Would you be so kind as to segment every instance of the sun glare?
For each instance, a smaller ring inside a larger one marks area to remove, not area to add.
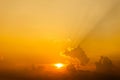
[[[55,67],[60,68],[61,68],[65,65],[61,63],[57,63],[56,65],[55,63]]]

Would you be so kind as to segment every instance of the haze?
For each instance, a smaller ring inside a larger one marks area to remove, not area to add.
[[[120,44],[120,5],[119,0],[1,0],[0,3],[0,45],[1,43],[0,49],[0,53],[1,59],[4,59],[9,62],[36,63],[54,63],[62,61],[64,61],[62,57],[61,57],[59,53],[65,49],[69,47],[75,47],[79,45],[84,49],[88,56],[94,59],[98,58],[98,56],[102,55],[106,55],[111,57],[114,61],[114,59],[118,61],[119,63],[119,57],[120,48],[119,50]],[[92,34],[91,32],[92,29]]]

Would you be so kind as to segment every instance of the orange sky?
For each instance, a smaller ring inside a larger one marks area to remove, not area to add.
[[[61,51],[68,47],[75,47],[81,42],[81,47],[85,50],[89,57],[93,58],[94,59],[93,57],[98,57],[101,55],[106,55],[111,56],[115,58],[119,55],[120,39],[119,34],[120,36],[120,6],[115,7],[115,8],[109,15],[109,11],[114,7],[119,0],[65,0],[51,0],[53,1],[45,0],[3,0],[5,1],[0,1],[0,45],[1,43],[0,50],[0,55],[5,57],[6,60],[15,61],[29,62],[33,61],[33,63],[47,63],[63,61],[61,56],[59,54]],[[93,32],[94,33],[88,33],[94,28],[97,27]],[[86,37],[87,34],[91,34],[90,35]],[[95,25],[99,23],[100,22],[102,22],[98,25]],[[107,18],[104,19],[105,15]],[[80,41],[84,40],[83,42]]]

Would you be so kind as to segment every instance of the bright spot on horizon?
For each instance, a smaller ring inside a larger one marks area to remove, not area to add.
[[[61,68],[65,65],[61,63],[57,63],[56,65],[55,63],[55,67],[60,68]]]

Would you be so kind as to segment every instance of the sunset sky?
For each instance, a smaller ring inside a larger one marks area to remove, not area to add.
[[[58,62],[63,61],[62,57],[59,53],[65,49],[69,47],[73,48],[79,45],[83,48],[88,56],[93,59],[95,59],[102,55],[106,55],[111,57],[114,60],[119,60],[120,52],[120,1],[118,0],[0,0],[0,52],[0,56],[3,56],[6,61],[15,62],[39,63],[54,63]]]

